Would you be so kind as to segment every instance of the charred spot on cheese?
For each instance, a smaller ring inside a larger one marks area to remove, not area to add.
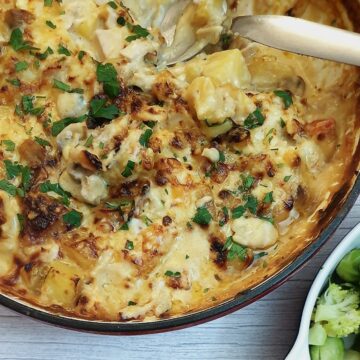
[[[60,204],[55,200],[45,195],[34,193],[29,193],[25,198],[23,202],[23,212],[25,217],[25,221],[23,233],[23,238],[26,239],[32,243],[41,243],[52,237],[58,238],[65,230],[59,218],[66,211],[65,207]]]

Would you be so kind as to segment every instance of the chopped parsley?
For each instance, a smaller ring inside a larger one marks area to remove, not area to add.
[[[84,122],[87,118],[89,116],[85,115],[84,115],[77,118],[71,118],[73,117],[67,118],[65,118],[61,120],[54,122],[52,126],[52,135],[55,136],[59,135],[65,128],[71,124]]]
[[[121,231],[125,231],[129,230],[129,225],[127,221],[126,223],[125,223],[121,226],[119,230]]]
[[[16,51],[36,50],[38,50],[38,49],[32,46],[28,41],[24,41],[22,31],[18,28],[17,28],[13,30],[11,34],[9,43],[12,48]]]
[[[61,43],[58,48],[58,54],[64,55],[67,56],[71,56],[71,52],[63,45]]]
[[[153,222],[149,217],[145,216],[142,217],[142,218],[144,222],[146,225],[146,226],[150,226]]]
[[[247,209],[243,206],[239,206],[235,208],[232,211],[232,219],[236,219],[240,218],[245,214],[246,210]]]
[[[44,6],[47,7],[51,7],[53,2],[53,0],[44,0]]]
[[[125,249],[128,250],[132,250],[134,249],[134,245],[132,241],[127,240],[125,245]]]
[[[235,242],[234,241],[232,236],[231,236],[229,237],[228,237],[224,245],[223,250],[227,250],[228,251],[227,258],[229,260],[239,259],[241,261],[245,261],[245,260],[247,256],[247,249],[244,247],[240,245]]]
[[[280,118],[280,124],[281,128],[285,128],[286,126],[286,124],[283,118]]]
[[[39,137],[35,136],[34,140],[40,145],[44,147],[51,146],[50,142],[49,142],[46,140]]]
[[[52,29],[56,29],[56,26],[52,21],[48,20],[46,21],[46,25]]]
[[[138,304],[136,302],[130,301],[128,302],[128,306],[135,306]]]
[[[277,90],[273,93],[278,97],[280,97],[283,101],[286,110],[287,109],[293,104],[293,101],[291,93],[288,91],[281,90]]]
[[[268,255],[268,252],[261,252],[254,255],[254,260],[257,260]]]
[[[13,152],[15,149],[15,143],[13,141],[9,140],[3,140],[2,139],[1,144],[5,146],[5,150],[11,152]]]
[[[131,35],[126,38],[126,41],[131,42],[138,39],[145,38],[150,35],[149,31],[139,25],[134,25],[128,24],[128,27],[131,32],[135,34],[133,35]]]
[[[150,129],[146,129],[144,133],[140,136],[139,141],[140,145],[146,148],[150,147],[149,146],[149,142],[151,137],[153,133],[154,132]]]
[[[81,225],[83,214],[75,210],[71,210],[71,211],[63,215],[63,220],[69,227],[74,228],[79,228]]]
[[[19,79],[7,79],[6,81],[12,85],[16,87],[20,87],[21,85],[21,83]]]
[[[110,98],[114,98],[119,95],[120,91],[120,86],[117,77],[117,73],[115,68],[113,64],[108,63],[106,64],[98,64],[96,74],[97,72],[97,80],[103,84],[104,91]]]
[[[264,116],[259,108],[258,108],[245,119],[244,124],[245,128],[251,130],[249,129],[254,129],[263,125],[265,121],[265,117]]]
[[[192,220],[196,223],[200,225],[209,225],[212,219],[212,216],[206,207],[202,207],[198,208],[194,217]]]
[[[168,270],[167,270],[164,275],[168,277],[176,278],[180,278],[181,277],[181,273],[179,272],[175,272]]]
[[[18,192],[18,191],[17,187],[12,184],[6,180],[2,179],[1,181],[0,179],[0,190],[2,190],[6,192],[10,195],[12,196],[16,196]]]
[[[292,175],[289,175],[284,177],[284,181],[287,182],[291,179]]]
[[[92,146],[94,138],[93,135],[90,135],[87,139],[84,145],[84,146],[88,148]]]
[[[256,214],[258,206],[258,202],[257,198],[252,195],[248,195],[247,197],[247,201],[245,205],[243,206],[247,209],[253,214]]]
[[[54,52],[51,47],[47,47],[47,49],[42,53],[37,53],[36,56],[39,60],[46,60],[48,56],[54,54]]]
[[[29,65],[26,61],[20,61],[15,64],[15,71],[18,72],[24,71],[28,69]]]
[[[114,2],[116,1],[109,1],[107,4],[112,8],[116,10],[118,7],[118,5]]]
[[[60,196],[61,197],[61,201],[64,205],[68,206],[70,205],[70,201],[69,199],[71,195],[70,193],[65,191],[58,183],[51,183],[50,181],[46,181],[46,182],[41,184],[39,188],[40,192],[45,193],[53,192]]]
[[[9,160],[4,160],[4,163],[7,176],[8,180],[10,180],[14,179],[22,173],[22,165],[21,165],[16,162],[14,163]]]
[[[266,194],[263,200],[264,205],[265,204],[269,204],[273,202],[274,202],[273,196],[273,192],[270,192]]]
[[[242,180],[242,186],[244,191],[247,191],[251,189],[255,182],[255,178],[253,176],[249,175],[245,176],[243,175],[241,176]]]
[[[53,84],[53,88],[56,88],[65,92],[70,93],[74,93],[83,94],[84,92],[84,90],[79,88],[73,88],[69,85],[65,83],[58,80],[54,79]]]
[[[129,177],[133,174],[133,171],[135,167],[135,162],[131,161],[130,159],[127,163],[127,164],[124,170],[121,175],[126,178]]]
[[[79,51],[78,55],[78,59],[81,61],[84,57],[86,53],[84,53],[86,52],[82,50],[80,51]]]
[[[106,99],[93,99],[90,103],[90,116],[96,119],[97,118],[101,119],[112,120],[119,116],[119,112],[118,108],[114,105],[105,106],[107,101]]]
[[[16,113],[21,116],[24,114],[28,114],[36,116],[38,116],[42,115],[45,110],[45,107],[34,107],[34,103],[35,97],[30,95],[24,95],[21,100],[21,104],[16,106]]]

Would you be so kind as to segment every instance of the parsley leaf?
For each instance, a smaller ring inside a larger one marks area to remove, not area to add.
[[[245,205],[243,206],[247,209],[253,214],[256,214],[258,206],[258,202],[257,198],[252,195],[248,195],[247,197],[247,201]]]
[[[2,144],[5,146],[5,150],[11,152],[13,152],[15,149],[15,143],[13,141],[9,140],[2,140],[1,143]]]
[[[56,26],[52,21],[48,20],[47,19],[46,24],[47,26],[53,29],[56,29]]]
[[[30,114],[35,116],[39,116],[42,115],[45,110],[45,107],[34,107],[33,101],[35,100],[34,96],[28,95],[23,95],[21,101],[21,107],[16,108],[18,111],[18,115],[22,115],[22,111],[25,114]]]
[[[20,61],[15,64],[15,70],[16,72],[20,72],[28,69],[29,65],[26,61]]]
[[[130,31],[134,33],[134,35],[131,35],[126,38],[126,41],[131,42],[138,39],[142,38],[146,38],[150,34],[148,30],[144,28],[139,25],[134,25],[128,24],[128,27]]]
[[[245,119],[244,124],[245,128],[251,130],[249,129],[254,129],[263,125],[265,121],[265,117],[264,116],[259,108],[256,109],[256,110]]]
[[[84,146],[88,148],[92,146],[94,138],[93,135],[90,135],[86,141],[84,145]]]
[[[112,64],[108,63],[106,64],[98,64],[96,74],[97,72],[97,80],[103,84],[104,91],[110,98],[114,98],[119,95],[120,91],[120,86],[117,77],[117,73],[115,68]]]
[[[69,85],[65,83],[58,80],[54,79],[53,84],[53,88],[56,88],[65,92],[70,93],[74,93],[83,94],[84,92],[84,90],[79,88],[73,88]]]
[[[286,126],[286,124],[283,118],[280,118],[280,124],[281,128],[285,128]]]
[[[82,50],[80,51],[79,51],[78,55],[78,59],[81,61],[84,57],[86,53],[84,53],[86,52]]]
[[[243,175],[241,176],[243,185],[243,190],[246,191],[250,190],[254,184],[255,180],[255,178],[250,175],[245,176]]]
[[[51,7],[53,2],[53,0],[44,0],[44,6],[47,7]]]
[[[58,54],[61,54],[67,56],[71,56],[71,53],[64,45],[60,44],[58,48]]]
[[[133,171],[135,167],[135,162],[131,161],[130,159],[127,163],[127,164],[124,170],[121,175],[126,178],[129,177],[133,174]]]
[[[79,228],[81,225],[83,214],[75,210],[71,210],[71,211],[63,215],[63,220],[69,227],[74,228]]]
[[[67,118],[65,118],[61,120],[54,122],[52,126],[52,135],[55,136],[59,135],[65,128],[71,124],[84,122],[87,119],[88,115],[84,115],[77,118],[71,118],[73,117]]]
[[[179,278],[181,277],[181,273],[179,272],[175,272],[168,270],[167,270],[164,275],[168,277]]]
[[[50,142],[49,142],[46,140],[39,137],[35,136],[34,140],[40,145],[44,147],[51,146]]]
[[[270,192],[266,194],[263,200],[264,205],[265,204],[269,204],[273,202],[274,202],[273,196],[273,192]]]
[[[278,97],[280,97],[283,101],[286,110],[287,109],[293,104],[293,101],[291,93],[288,91],[278,90],[273,93]]]
[[[12,184],[6,180],[2,179],[4,180],[0,180],[0,190],[2,190],[6,192],[10,195],[15,197],[18,191],[17,187]]]
[[[284,177],[284,181],[287,182],[292,178],[292,175],[289,175]]]
[[[90,114],[92,117],[101,119],[112,120],[119,116],[119,112],[118,108],[114,105],[105,106],[106,102],[107,102],[106,99],[93,99],[90,103],[90,110],[91,108]]]
[[[125,245],[125,249],[128,250],[133,250],[134,248],[134,243],[131,241],[127,240]]]
[[[39,60],[46,60],[48,56],[54,54],[54,50],[53,52],[52,48],[48,47],[47,48],[43,53],[37,53],[36,56]]]
[[[121,231],[125,231],[129,230],[129,226],[128,222],[124,223],[119,229]]]
[[[153,133],[154,132],[150,129],[146,129],[144,133],[140,136],[139,141],[139,142],[143,147],[148,148],[149,146],[149,142],[151,137]]]
[[[192,220],[196,223],[200,225],[209,225],[212,219],[212,216],[206,207],[201,207],[199,208],[198,208],[196,213],[193,219]]]
[[[21,85],[21,83],[19,79],[7,79],[6,81],[12,85],[16,87],[20,87]]]
[[[107,3],[111,8],[116,9],[118,8],[118,6],[114,1],[110,1]]]
[[[22,173],[22,166],[16,162],[14,163],[9,160],[4,160],[4,163],[7,176],[8,180],[10,180],[14,179]]]
[[[246,208],[243,206],[239,206],[235,208],[232,211],[232,218],[235,219],[241,218],[245,213],[246,212]]]
[[[11,34],[9,43],[14,50],[17,51],[34,50],[38,50],[38,49],[30,45],[29,41],[24,41],[22,31],[18,28],[17,28],[13,30]]]
[[[49,181],[45,181],[47,182],[41,183],[39,188],[40,192],[45,193],[53,192],[60,196],[61,196],[61,201],[64,205],[69,206],[70,202],[69,198],[71,194],[67,192],[57,183],[52,183]]]
[[[247,256],[247,249],[244,247],[234,242],[233,238],[232,236],[227,238],[226,242],[223,248],[223,250],[228,250],[227,259],[231,261],[237,258],[241,261],[245,261],[245,260]]]

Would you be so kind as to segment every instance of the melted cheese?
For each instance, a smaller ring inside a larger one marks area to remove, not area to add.
[[[318,211],[322,211],[345,180],[344,175],[350,166],[349,145],[355,143],[354,120],[356,71],[350,67],[296,56],[252,44],[239,51],[240,38],[235,38],[229,49],[222,52],[218,44],[221,34],[226,34],[230,19],[238,14],[283,13],[294,7],[294,1],[191,1],[179,15],[165,46],[161,33],[166,11],[178,2],[170,0],[123,1],[115,10],[104,0],[56,1],[49,7],[41,0],[19,0],[0,9],[0,39],[2,43],[0,109],[0,290],[45,308],[56,307],[73,316],[108,321],[146,321],[195,311],[222,302],[258,283],[276,271],[276,266],[267,269],[260,260],[253,260],[257,251],[267,251],[266,262],[285,265],[311,241],[316,228]],[[157,65],[165,58],[194,45],[200,47],[211,44],[204,53],[189,61],[170,68]],[[327,21],[337,12],[332,7],[326,12],[314,2],[305,8],[294,8],[295,15]],[[14,49],[8,42],[15,26],[22,31],[25,49]],[[102,74],[99,63],[111,68],[110,73]],[[17,72],[18,62],[26,62],[26,69]],[[31,55],[25,46],[30,44],[38,49]],[[278,97],[274,90],[288,91]],[[65,84],[54,86],[54,79]],[[54,26],[46,25],[50,18]],[[109,90],[119,92],[115,97]]]

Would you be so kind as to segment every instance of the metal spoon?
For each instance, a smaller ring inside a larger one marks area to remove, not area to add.
[[[328,26],[297,18],[286,16],[264,15],[260,16],[242,16],[234,19],[232,27],[233,32],[245,38],[271,47],[290,52],[353,65],[360,66],[360,34]],[[176,54],[174,57],[166,59],[166,63],[170,65],[190,59],[200,52],[199,44],[193,44],[182,54]],[[166,17],[168,24],[175,23],[170,21],[168,14]]]

